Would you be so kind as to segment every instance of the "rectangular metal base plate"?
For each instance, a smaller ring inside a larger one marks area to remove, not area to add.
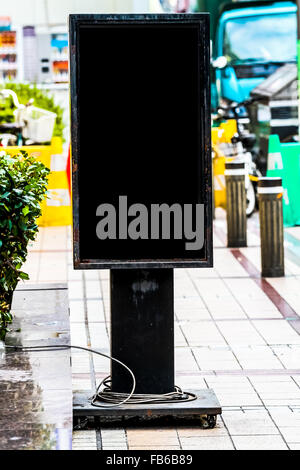
[[[81,392],[76,392],[73,397],[73,418],[96,417],[100,418],[101,422],[127,420],[131,421],[134,417],[139,420],[154,420],[163,418],[167,418],[170,423],[170,418],[173,420],[191,420],[198,419],[202,416],[215,416],[222,413],[221,407],[215,394],[212,389],[205,389],[201,390],[191,390],[198,398],[190,402],[157,404],[144,404],[134,405],[126,404],[119,406],[105,408],[92,406],[90,398],[93,393]]]

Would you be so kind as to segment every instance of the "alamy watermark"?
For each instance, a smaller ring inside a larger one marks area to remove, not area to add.
[[[165,203],[159,204],[151,204],[149,210],[144,204],[138,203],[133,204],[128,207],[127,196],[119,196],[119,203],[117,208],[113,205],[108,203],[104,203],[98,206],[96,212],[96,216],[102,217],[96,227],[96,235],[101,240],[109,239],[114,240],[118,239],[123,240],[129,239],[134,240],[142,239],[143,240],[157,240],[161,239],[166,240],[186,240],[185,246],[186,250],[199,250],[203,247],[204,241],[204,204],[182,204],[176,203],[169,205]]]

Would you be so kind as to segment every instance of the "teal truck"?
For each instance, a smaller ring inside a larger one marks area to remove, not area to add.
[[[291,1],[242,1],[198,0],[196,10],[209,12],[211,16],[211,26],[212,54],[215,71],[212,82],[212,103],[214,108],[222,98],[239,102],[243,101],[249,97],[251,91],[279,67],[287,63],[297,63],[297,20],[296,16],[297,10],[296,3]]]
[[[252,89],[258,85],[278,68],[284,64],[297,62],[297,2],[289,0],[185,0],[160,0],[163,9],[167,11],[206,12],[210,13],[212,54],[212,61],[215,71],[212,75],[212,101],[213,107],[217,106],[221,98],[227,99],[231,101],[241,102],[248,98]]]
[[[211,27],[212,61],[211,77],[212,89],[212,109],[215,110],[221,104],[226,106],[226,102],[243,102],[269,77],[278,75],[280,69],[289,64],[289,69],[294,70],[294,78],[284,90],[270,98],[268,105],[258,104],[247,110],[250,115],[250,127],[257,136],[260,156],[260,164],[263,171],[266,164],[266,159],[269,134],[278,134],[281,141],[286,142],[293,141],[298,134],[299,124],[298,118],[297,61],[297,4],[293,1],[271,1],[262,0],[250,1],[198,0],[194,11],[205,11],[210,13]],[[241,120],[243,116],[241,107]]]
[[[298,133],[297,72],[296,66],[297,60],[297,6],[296,1],[286,0],[257,0],[253,1],[235,0],[176,0],[160,0],[163,8],[168,11],[188,11],[210,13],[212,58],[211,79],[212,110],[216,111],[221,102],[226,106],[226,101],[239,103],[249,98],[251,92],[266,79],[285,64],[295,64],[295,79],[288,89],[270,101],[268,108],[261,106],[257,113],[260,128],[262,122],[268,122],[270,133],[277,133],[282,140],[287,140]]]

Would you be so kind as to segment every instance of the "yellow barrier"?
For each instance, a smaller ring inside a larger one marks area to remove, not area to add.
[[[223,142],[227,143],[231,143],[231,140],[233,136],[237,133],[237,125],[236,120],[232,119],[230,119],[225,122],[221,123],[220,128],[224,130],[224,138]]]
[[[212,128],[212,138],[213,160],[213,172],[214,194],[214,206],[226,208],[226,195],[225,174],[224,176],[225,168],[225,161],[231,160],[231,158],[226,157],[218,145],[223,143],[226,144],[231,143],[231,139],[237,132],[237,126],[235,120],[229,120],[216,127]]]
[[[58,137],[53,137],[51,145],[39,145],[19,147],[13,146],[2,148],[9,154],[13,155],[23,150],[32,155],[50,169],[48,188],[48,197],[41,205],[42,215],[38,220],[39,226],[50,226],[71,225],[71,204],[68,186],[68,182],[66,172],[66,161],[63,155],[62,140]]]

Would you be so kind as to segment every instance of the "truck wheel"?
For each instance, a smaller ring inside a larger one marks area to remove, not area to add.
[[[247,217],[250,217],[253,213],[255,211],[256,205],[256,196],[254,187],[252,181],[249,181],[249,183],[246,194],[246,202],[247,204],[246,209],[246,213]]]

